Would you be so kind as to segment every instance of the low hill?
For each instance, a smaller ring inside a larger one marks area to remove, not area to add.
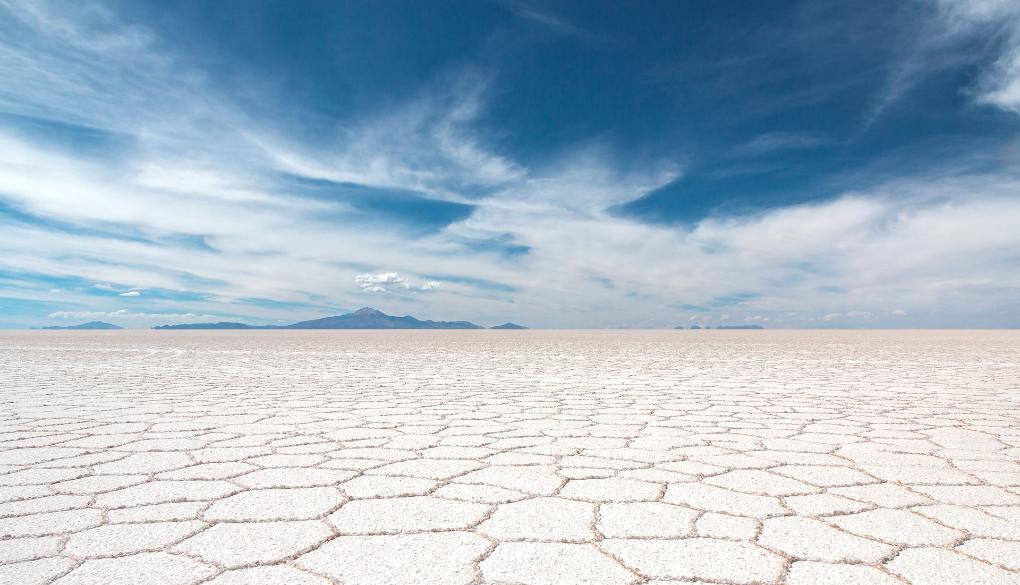
[[[119,330],[124,328],[107,322],[94,321],[81,324],[68,326],[50,326],[42,327],[42,329],[49,330]]]
[[[210,330],[233,329],[247,329],[258,328],[247,324],[236,322],[217,322],[215,323],[191,323],[185,324],[163,325],[155,327],[153,329],[164,330]]]
[[[509,322],[503,324],[490,327],[490,329],[507,330],[521,330],[528,329],[528,327]]]

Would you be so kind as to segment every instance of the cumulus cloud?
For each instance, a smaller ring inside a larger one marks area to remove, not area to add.
[[[391,288],[396,288],[409,289],[410,285],[405,278],[401,277],[398,273],[390,272],[391,273],[367,274],[361,274],[355,277],[355,281],[361,289],[367,292],[386,292]]]
[[[393,290],[416,291],[427,291],[440,288],[440,283],[437,281],[428,281],[420,285],[414,285],[406,278],[395,272],[387,272],[389,273],[367,274],[360,274],[355,277],[356,284],[365,292],[388,292]]]
[[[136,290],[132,290],[130,291],[124,292],[119,294],[119,296],[124,297],[136,297],[141,296],[140,292]]]

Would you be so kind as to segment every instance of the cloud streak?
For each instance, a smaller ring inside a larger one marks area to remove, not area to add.
[[[772,132],[759,135],[733,149],[733,155],[752,157],[780,151],[808,149],[826,144],[825,138],[818,134],[805,132],[796,133],[788,132]]]

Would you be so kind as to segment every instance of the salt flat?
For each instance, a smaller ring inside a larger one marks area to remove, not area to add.
[[[709,583],[867,584],[1020,583],[1020,332],[621,331],[615,332],[492,331],[120,332],[10,332],[0,334],[0,583],[434,584]]]

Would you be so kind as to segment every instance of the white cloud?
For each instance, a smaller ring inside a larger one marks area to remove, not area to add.
[[[872,313],[868,311],[847,311],[846,316],[853,318],[870,318],[872,315]]]
[[[973,89],[977,102],[1020,114],[1020,3],[1013,0],[936,0],[942,25],[945,42],[950,42],[955,39],[979,36],[985,42],[998,40],[999,54],[993,63],[985,67]]]
[[[390,272],[391,273],[367,274],[361,274],[355,277],[355,281],[361,289],[370,292],[385,292],[390,288],[396,288],[409,289],[410,286],[405,278],[401,277],[398,273]]]
[[[978,98],[980,103],[994,106],[1020,114],[1020,32],[1018,32],[1016,44],[1003,54],[983,77],[979,85],[980,91]]]
[[[388,292],[392,290],[417,291],[426,291],[438,289],[442,285],[437,281],[428,281],[420,285],[414,285],[406,278],[395,272],[387,272],[389,273],[367,274],[360,274],[355,277],[355,282],[363,291],[377,293]]]
[[[249,133],[245,137],[281,170],[330,181],[417,191],[438,199],[471,203],[472,198],[463,194],[461,190],[490,189],[504,186],[526,179],[529,170],[510,159],[486,148],[473,126],[482,109],[488,82],[487,76],[474,69],[467,68],[438,81],[415,97],[378,115],[369,117],[348,130],[345,144],[336,151],[324,152],[320,149],[310,149],[267,131]]]
[[[909,24],[909,41],[904,43],[902,53],[889,64],[890,75],[885,86],[876,97],[864,123],[869,127],[892,104],[899,100],[928,76],[934,73],[960,67],[976,68],[978,74],[972,87],[964,88],[976,103],[1020,113],[1020,3],[1013,0],[926,0],[920,7],[930,9],[927,17]]]
[[[132,290],[130,291],[124,292],[119,294],[119,296],[124,297],[136,297],[141,296],[140,292],[136,290]]]

